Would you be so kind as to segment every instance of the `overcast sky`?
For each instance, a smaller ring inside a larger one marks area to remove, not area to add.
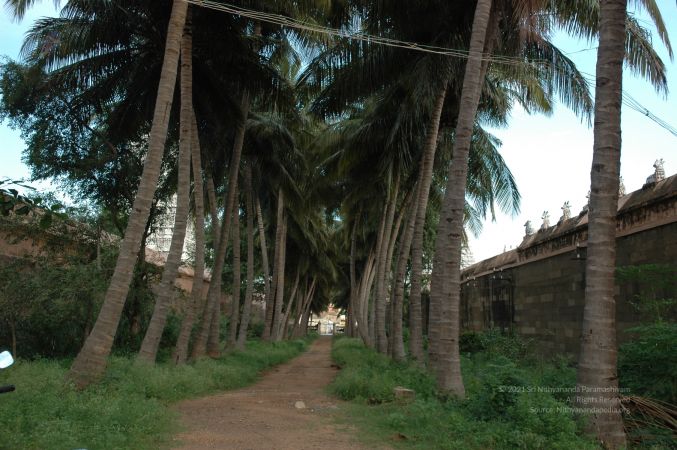
[[[495,222],[487,221],[481,235],[470,242],[475,262],[518,246],[524,235],[524,223],[530,219],[536,229],[540,226],[543,211],[549,211],[552,224],[561,216],[561,207],[565,201],[570,201],[572,214],[577,214],[585,204],[590,182],[589,176],[592,156],[592,130],[562,105],[550,116],[531,116],[518,109],[513,114],[508,128],[491,130],[503,141],[501,152],[516,178],[522,197],[521,213],[516,218],[499,214]],[[647,176],[653,173],[652,165],[657,158],[664,158],[667,176],[677,173],[677,138],[641,114],[624,106],[622,117],[623,141],[621,172],[628,192],[641,188]],[[657,94],[649,84],[626,71],[623,89],[657,116],[677,127],[677,64],[668,59],[666,49],[654,38],[655,46],[666,64],[668,73],[669,95],[667,99]],[[0,11],[0,54],[17,59],[24,32],[37,17],[56,14],[52,1],[42,1],[30,12],[21,24],[14,23],[4,9]],[[14,179],[29,178],[29,169],[20,161],[24,145],[17,131],[11,130],[4,124],[0,124],[0,179],[7,177]],[[581,71],[593,75],[595,71],[596,43],[577,41],[562,35],[555,38],[556,45],[575,61]],[[674,46],[677,52],[677,9],[673,0],[657,0]],[[643,24],[649,27],[649,23],[639,17]]]

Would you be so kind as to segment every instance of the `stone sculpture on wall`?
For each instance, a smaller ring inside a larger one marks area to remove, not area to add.
[[[542,216],[543,222],[541,226],[540,230],[544,230],[550,227],[549,217],[549,213],[548,211],[544,211]]]
[[[525,230],[525,235],[528,236],[532,235],[534,232],[533,225],[532,227],[532,223],[530,220],[526,220],[528,221],[524,224]]]
[[[654,174],[650,175],[646,180],[645,185],[652,184],[659,182],[665,179],[664,161],[661,157],[661,159],[656,160],[653,166],[655,169]]]
[[[560,223],[570,218],[571,218],[570,202],[566,201],[561,208],[563,213],[561,217],[560,218],[558,223]]]

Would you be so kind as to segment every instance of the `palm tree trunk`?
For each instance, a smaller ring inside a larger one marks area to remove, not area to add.
[[[209,203],[213,245],[214,249],[218,249],[219,245],[219,241],[220,229],[218,214],[218,208],[214,183],[213,178],[210,173],[206,178],[207,196]]]
[[[294,337],[294,332],[302,314],[304,304],[305,300],[305,295],[308,291],[308,280],[307,275],[304,279],[304,288],[301,288],[298,292],[294,293],[299,297],[294,297],[295,301],[294,306],[294,312],[292,316],[292,328],[291,333],[289,333],[288,326],[288,321],[285,322],[285,327],[283,335],[285,338],[290,337]]]
[[[225,261],[225,256],[230,235],[230,228],[237,183],[241,153],[244,141],[245,127],[250,105],[248,92],[244,91],[241,102],[241,117],[236,130],[229,170],[229,183],[223,219],[221,226],[218,247],[214,260],[214,265],[207,298],[207,303],[201,324],[191,356],[195,358],[202,356],[206,353],[213,357],[220,355],[219,340],[220,300],[221,294],[221,275]]]
[[[356,334],[356,316],[358,288],[357,283],[356,269],[355,265],[357,236],[357,229],[361,213],[360,211],[355,218],[351,232],[351,239],[349,268],[350,272],[350,297],[348,311],[348,330],[349,336],[354,337]]]
[[[279,254],[279,261],[276,272],[277,282],[277,288],[275,294],[275,309],[273,333],[273,341],[280,341],[279,330],[282,319],[282,307],[284,302],[286,257],[287,227],[287,218],[284,214],[282,224],[282,231]]]
[[[440,122],[447,89],[446,81],[440,89],[433,108],[431,121],[427,133],[426,140],[419,171],[419,189],[416,204],[416,214],[414,226],[411,253],[411,284],[409,301],[410,323],[410,337],[409,346],[411,358],[416,361],[423,361],[423,348],[422,319],[421,308],[422,251],[428,198],[433,174],[433,168],[439,133]]]
[[[482,57],[492,3],[492,0],[479,0],[476,7],[470,41],[469,55],[464,77],[461,95],[460,108],[447,184],[438,226],[432,278],[430,317],[437,319],[430,325],[430,363],[436,374],[438,387],[442,392],[449,392],[460,398],[465,398],[465,391],[461,373],[458,340],[459,335],[460,271],[464,212],[468,165],[469,148],[482,86],[481,74],[482,64]]]
[[[585,304],[581,337],[581,349],[577,373],[577,392],[595,392],[589,395],[583,394],[576,397],[577,407],[584,411],[588,420],[589,431],[594,432],[605,448],[625,448],[626,444],[618,392],[616,328],[615,323],[614,275],[616,266],[616,222],[620,168],[621,144],[622,71],[625,52],[625,32],[627,0],[602,0],[600,6],[600,34],[596,70],[594,144],[591,174],[591,192],[588,219],[588,246],[586,264]]]
[[[311,302],[309,302],[307,307],[304,311],[303,315],[301,319],[300,329],[299,336],[306,336],[308,332],[308,323],[310,318],[311,312]]]
[[[74,361],[67,378],[79,388],[83,388],[99,378],[103,374],[131,282],[138,251],[145,229],[160,172],[177,74],[181,38],[184,26],[188,3],[184,0],[174,0],[168,27],[165,50],[152,126],[149,137],[148,148],[141,179],[113,275],[97,320],[83,347]]]
[[[276,284],[275,280],[271,280],[270,269],[269,265],[265,231],[261,207],[259,198],[256,198],[257,220],[262,257],[262,263],[264,274],[264,288],[265,308],[264,329],[262,337],[263,340],[270,340],[273,319],[274,307],[274,302],[273,297]],[[278,257],[278,247],[275,245],[273,263],[275,264]]]
[[[241,266],[240,241],[239,200],[235,202],[233,213],[233,240],[232,244],[233,256],[233,279],[230,314],[227,345],[229,348],[233,348],[236,343],[240,309]],[[238,198],[238,194],[236,194],[236,199]]]
[[[381,353],[386,354],[388,350],[388,342],[386,332],[386,279],[388,271],[388,255],[390,244],[392,238],[391,234],[393,229],[397,199],[399,191],[399,174],[397,177],[387,205],[386,219],[376,281],[377,285],[375,303],[375,321],[377,350]]]
[[[374,344],[371,333],[372,328],[370,326],[368,312],[369,314],[369,295],[371,291],[375,275],[374,267],[375,263],[375,251],[372,249],[365,264],[358,288],[358,307],[359,311],[358,318],[358,332],[364,343],[368,347],[373,348]]]
[[[316,287],[316,279],[317,278],[313,277],[310,286],[307,290],[304,297],[302,306],[299,318],[298,316],[295,321],[294,328],[292,331],[292,336],[297,337],[304,336],[307,332],[307,324],[309,316],[309,313],[312,302],[313,297]]]
[[[297,269],[295,281],[287,303],[287,306],[284,312],[283,317],[281,322],[278,326],[278,339],[286,339],[287,337],[286,331],[288,326],[288,322],[290,313],[295,301],[297,293],[299,283],[300,279],[300,272],[298,266]]]
[[[253,222],[255,213],[255,209],[253,203],[252,174],[251,165],[247,164],[245,168],[245,185],[246,209],[247,257],[247,283],[241,321],[237,340],[236,344],[236,348],[242,350],[245,346],[250,318],[253,295],[254,271],[254,227]]]
[[[180,96],[181,101],[180,116],[180,136],[178,166],[177,198],[175,214],[175,220],[170,248],[158,289],[154,310],[137,357],[137,361],[154,364],[160,342],[166,322],[168,311],[174,292],[174,283],[176,279],[183,251],[188,219],[190,194],[190,173],[192,138],[192,40],[190,36],[191,31],[188,27],[184,27],[184,35],[181,46]]]
[[[397,270],[393,265],[394,252],[404,217],[408,214],[412,197],[413,191],[409,191],[403,201],[392,231],[386,259],[386,268],[384,280],[386,304],[388,305],[386,317],[386,322],[390,329],[387,351],[389,356],[393,356],[393,341],[392,337],[393,329],[393,325],[395,321],[395,313],[394,294],[392,293],[393,285],[393,270]],[[402,340],[402,330],[401,325],[402,310],[400,304],[400,325],[399,323],[400,340]]]
[[[281,250],[283,211],[283,203],[281,200],[283,197],[278,196],[278,204],[276,220],[276,227],[274,247],[274,254],[271,285],[269,293],[270,299],[266,298],[266,314],[264,331],[262,336],[263,340],[269,340],[274,339],[275,335],[274,330],[276,318],[276,302],[279,278],[278,274],[281,256]],[[280,189],[279,194],[283,195]]]
[[[417,214],[417,205],[410,212],[403,234],[400,244],[398,261],[396,265],[392,298],[392,303],[393,315],[391,327],[392,331],[390,342],[391,342],[391,354],[394,360],[399,362],[406,360],[403,338],[402,322],[404,297],[404,284],[414,230],[414,225]],[[418,182],[412,191],[416,193],[416,198],[419,198],[418,192],[420,184]]]
[[[191,294],[191,299],[188,304],[174,351],[171,360],[178,365],[186,363],[188,353],[188,345],[197,310],[202,304],[202,296],[204,289],[205,245],[204,196],[202,183],[203,183],[201,159],[201,151],[195,114],[193,110],[192,115],[192,163],[194,186],[193,194],[195,207],[195,239],[196,245],[193,284]]]
[[[379,269],[380,265],[385,231],[385,227],[387,220],[388,203],[386,200],[385,211],[386,213],[382,215],[377,236],[375,259],[375,280],[377,280],[373,290],[371,297],[369,304],[368,322],[369,328],[369,340],[371,348],[377,348],[376,325],[376,299],[379,294],[379,287],[378,280],[381,273]]]

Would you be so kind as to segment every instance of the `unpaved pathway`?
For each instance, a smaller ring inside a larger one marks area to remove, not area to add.
[[[333,367],[330,355],[331,338],[318,338],[307,351],[289,362],[274,368],[263,376],[259,382],[249,387],[212,396],[180,402],[174,407],[180,414],[185,431],[175,437],[175,449],[249,449],[253,450],[270,449],[368,449],[355,441],[351,431],[337,427],[329,415],[340,406],[340,402],[326,395],[324,389],[335,377],[337,369]],[[303,402],[306,408],[299,408],[296,402]]]

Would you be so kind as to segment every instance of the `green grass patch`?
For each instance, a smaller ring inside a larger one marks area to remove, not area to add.
[[[306,349],[310,339],[275,343],[249,342],[245,351],[230,353],[218,360],[204,359],[193,364],[177,367],[167,365],[139,366],[128,358],[112,357],[102,382],[80,393],[63,382],[68,368],[68,361],[40,360],[28,362],[19,361],[13,366],[0,372],[0,385],[12,383],[16,386],[16,392],[0,395],[0,429],[2,433],[0,449],[155,449],[167,444],[178,428],[177,417],[168,408],[171,402],[252,384],[263,370],[291,359]]]
[[[477,347],[463,355],[462,366],[467,395],[464,401],[442,398],[436,393],[434,380],[420,367],[410,364],[398,364],[362,345],[359,340],[343,338],[335,341],[332,353],[334,359],[342,368],[329,390],[342,399],[351,401],[343,419],[357,425],[366,442],[380,440],[400,448],[431,449],[593,449],[598,447],[593,441],[583,436],[577,423],[567,409],[567,395],[573,394],[544,392],[540,388],[573,387],[575,383],[575,371],[564,362],[548,363],[529,359],[524,342],[509,342],[515,338],[496,336],[481,336]],[[409,403],[395,402],[392,390],[396,385],[416,390],[416,400]]]

